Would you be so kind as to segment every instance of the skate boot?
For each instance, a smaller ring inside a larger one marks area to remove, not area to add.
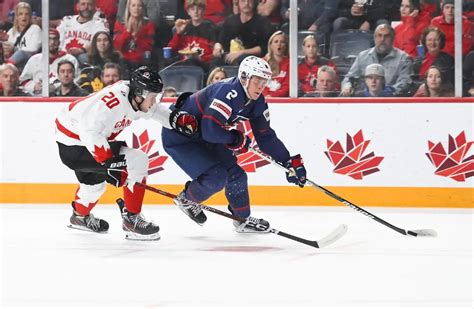
[[[133,214],[128,211],[123,200],[124,199],[117,199],[117,203],[120,209],[123,221],[122,224],[122,228],[126,233],[126,239],[131,240],[135,240],[154,241],[160,239],[159,230],[159,226],[154,223],[150,221],[146,221],[144,217],[141,213],[137,214]]]
[[[176,205],[189,217],[198,224],[202,225],[206,222],[207,218],[200,206],[191,204],[187,202],[187,200],[185,196],[185,189],[174,199],[173,200]]]
[[[75,202],[72,201],[73,213],[70,219],[70,223],[71,223],[68,227],[81,230],[99,233],[106,233],[109,228],[109,224],[104,220],[97,218],[92,214],[86,216],[82,216],[76,213]]]
[[[268,233],[270,228],[270,226],[269,222],[263,219],[260,219],[249,216],[250,217],[247,217],[245,222],[242,222],[235,220],[233,222],[235,229],[236,232],[241,233]]]

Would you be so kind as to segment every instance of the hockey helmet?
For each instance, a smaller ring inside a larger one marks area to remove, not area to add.
[[[250,80],[252,76],[257,76],[264,79],[268,81],[272,78],[272,72],[269,64],[264,59],[253,56],[248,56],[241,62],[239,67],[238,74],[239,79],[244,80]]]
[[[162,92],[163,87],[163,83],[159,73],[155,70],[146,66],[142,66],[132,72],[130,79],[130,85],[131,91],[134,96],[140,96],[144,97],[148,92],[157,93]]]

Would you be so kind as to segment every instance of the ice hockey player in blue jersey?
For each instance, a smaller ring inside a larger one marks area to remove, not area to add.
[[[249,120],[256,140],[261,150],[294,172],[287,174],[287,181],[303,187],[306,180],[306,171],[300,155],[290,156],[289,152],[271,127],[269,109],[262,92],[271,77],[271,68],[265,60],[251,55],[242,61],[239,67],[238,76],[211,85],[193,94],[184,92],[173,107],[194,115],[199,122],[199,133],[192,137],[188,137],[163,127],[162,138],[164,148],[181,169],[191,177],[192,181],[187,182],[184,189],[174,201],[192,220],[201,225],[208,219],[200,207],[186,202],[190,201],[201,203],[224,188],[231,213],[247,220],[243,223],[234,220],[235,231],[240,232],[267,232],[270,225],[268,221],[250,216],[250,203],[246,173],[237,163],[236,154],[247,152],[251,139],[233,127],[240,121]]]

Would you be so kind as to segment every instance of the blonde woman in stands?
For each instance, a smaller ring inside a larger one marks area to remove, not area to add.
[[[282,31],[277,31],[271,35],[268,42],[267,53],[263,59],[267,61],[271,68],[272,72],[272,77],[263,91],[264,96],[279,97],[285,97],[289,96],[289,60],[287,46],[287,39],[286,34]]]
[[[420,86],[418,90],[414,96],[417,97],[450,97],[454,96],[453,88],[450,82],[446,80],[442,73],[441,69],[435,66],[431,66],[427,71],[424,83]]]
[[[217,67],[213,69],[209,74],[206,85],[208,86],[215,83],[228,77],[226,72],[225,72],[224,68],[220,67]]]

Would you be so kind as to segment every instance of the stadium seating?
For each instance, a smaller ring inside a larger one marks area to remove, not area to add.
[[[162,78],[165,85],[174,87],[178,93],[189,91],[194,92],[201,89],[203,87],[204,77],[205,74],[202,68],[198,66],[186,65],[182,65],[180,66],[176,65],[163,70],[160,74]]]

